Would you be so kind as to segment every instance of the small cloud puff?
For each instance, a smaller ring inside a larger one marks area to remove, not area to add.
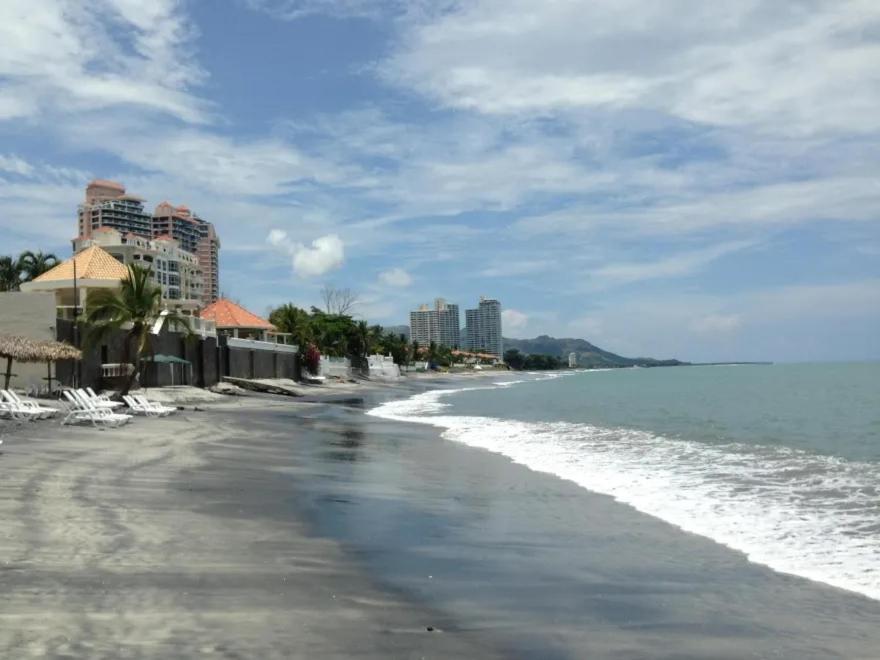
[[[515,309],[506,309],[502,311],[502,322],[505,331],[515,331],[524,328],[530,317],[525,313]]]
[[[285,251],[291,256],[293,272],[298,276],[306,278],[322,275],[341,266],[345,260],[344,243],[338,235],[332,234],[317,238],[308,246],[291,240],[285,231],[278,229],[272,229],[267,236],[267,243],[279,249]]]
[[[392,268],[392,269],[379,273],[379,279],[382,284],[395,287],[409,287],[412,283],[412,276],[401,268]]]

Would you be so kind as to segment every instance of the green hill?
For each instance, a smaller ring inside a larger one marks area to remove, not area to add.
[[[688,363],[673,359],[660,360],[652,358],[639,357],[631,358],[621,356],[602,349],[582,339],[566,338],[556,338],[544,335],[531,339],[520,339],[504,338],[504,350],[516,349],[525,354],[543,354],[561,358],[566,361],[571,352],[577,353],[577,366],[591,368],[614,368],[638,366],[642,367],[673,366],[684,365]]]

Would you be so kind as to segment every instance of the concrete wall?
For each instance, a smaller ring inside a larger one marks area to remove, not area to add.
[[[218,382],[219,378],[217,359],[217,338],[187,337],[180,333],[169,332],[163,328],[159,335],[150,335],[150,349],[153,354],[169,355],[190,361],[191,366],[179,365],[172,367],[162,363],[144,363],[140,382],[147,387],[187,384],[203,387],[208,387]],[[102,363],[121,363],[126,361],[124,348],[125,332],[113,332],[99,344],[87,347],[83,340],[83,359],[79,365],[81,386],[89,386],[99,389],[111,389],[118,386],[118,382],[102,379],[101,367]],[[75,329],[72,322],[58,319],[58,339],[75,343]],[[63,384],[72,385],[76,382],[74,375],[74,362],[58,368],[59,378]]]
[[[337,377],[345,379],[351,378],[352,374],[350,359],[346,358],[340,358],[321,356],[320,361],[319,375],[325,377]]]
[[[220,355],[219,360],[222,376],[263,379],[270,378],[279,378],[298,379],[299,365],[295,347],[274,344],[270,342],[237,339],[228,337],[220,337]]]
[[[55,340],[56,314],[55,295],[52,293],[0,292],[0,334],[17,335],[40,340]],[[48,364],[42,363],[21,363],[13,362],[12,369],[14,376],[9,383],[12,388],[28,390],[33,389],[42,390],[47,387]],[[6,368],[6,359],[0,359],[0,387],[2,387]],[[53,376],[57,368],[53,366],[52,370]]]
[[[375,355],[369,355],[368,360],[369,376],[374,379],[387,380],[395,380],[400,378],[401,374],[399,366],[395,364],[391,356]]]
[[[299,378],[299,365],[295,347],[270,343],[212,337],[187,336],[164,329],[157,335],[150,335],[150,351],[154,354],[164,354],[188,360],[190,364],[171,367],[166,363],[144,363],[140,382],[149,387],[169,385],[173,383],[209,387],[228,375],[241,378]],[[125,363],[125,331],[113,332],[96,345],[87,345],[83,334],[72,321],[56,318],[55,295],[48,293],[0,292],[0,334],[15,334],[40,339],[56,339],[83,347],[83,358],[79,363],[68,361],[56,364],[52,372],[58,382],[54,384],[88,386],[103,390],[118,387],[119,381],[102,379],[102,363]],[[21,389],[46,388],[47,364],[28,365],[13,363],[12,386]],[[5,370],[5,360],[0,360],[0,376]]]

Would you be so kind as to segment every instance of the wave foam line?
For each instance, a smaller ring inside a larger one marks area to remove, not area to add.
[[[745,553],[749,560],[771,568],[880,599],[880,466],[809,454],[795,449],[737,444],[712,445],[666,438],[641,431],[565,423],[530,423],[491,418],[444,415],[449,406],[441,399],[460,390],[436,390],[378,406],[367,414],[389,419],[434,425],[444,429],[444,438],[498,453],[532,469],[566,479],[592,491],[610,495],[640,511]]]

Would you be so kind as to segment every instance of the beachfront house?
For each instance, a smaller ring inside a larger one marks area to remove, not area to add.
[[[99,246],[93,246],[85,249],[29,282],[20,285],[21,292],[32,293],[41,292],[54,294],[56,313],[58,319],[74,320],[77,310],[80,315],[85,308],[90,293],[102,289],[118,289],[122,280],[128,276],[128,269],[118,260]]]
[[[283,344],[290,344],[290,335],[286,333],[281,333],[267,320],[260,317],[234,302],[225,298],[221,298],[203,309],[199,314],[200,318],[214,322],[218,336]]]

